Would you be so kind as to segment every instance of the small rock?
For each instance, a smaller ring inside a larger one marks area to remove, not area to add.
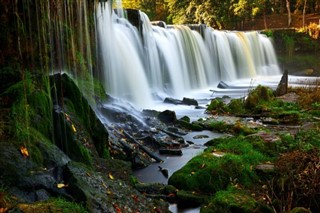
[[[180,156],[183,155],[182,151],[179,149],[159,149],[159,153],[161,154],[174,155]]]

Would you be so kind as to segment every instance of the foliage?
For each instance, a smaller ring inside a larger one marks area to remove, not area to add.
[[[301,108],[309,110],[312,113],[317,113],[319,110],[320,96],[320,84],[319,80],[314,80],[306,82],[301,82],[306,86],[294,88],[290,88],[290,91],[294,92],[298,94],[299,98],[297,101]]]
[[[282,211],[289,211],[295,207],[304,207],[309,209],[313,212],[317,212],[319,208],[320,175],[319,164],[319,149],[313,149],[307,152],[298,150],[284,154],[276,162],[277,177],[269,181],[269,194],[271,198],[278,201],[273,203],[275,209]]]

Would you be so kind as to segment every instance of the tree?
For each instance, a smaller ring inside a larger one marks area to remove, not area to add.
[[[286,5],[288,16],[288,26],[291,26],[292,20],[291,15],[290,0],[286,0]]]

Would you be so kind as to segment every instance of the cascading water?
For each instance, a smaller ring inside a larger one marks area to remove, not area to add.
[[[164,28],[157,26],[152,26],[148,18],[144,13],[140,12],[140,32],[126,20],[111,12],[111,5],[109,4],[104,7],[99,7],[97,14],[99,41],[103,64],[105,86],[111,95],[128,100],[141,107],[151,106],[153,94],[164,96],[173,96],[179,98],[194,89],[201,89],[216,85],[221,80],[231,82],[240,78],[254,78],[259,75],[278,75],[280,72],[271,41],[265,36],[256,32],[237,32],[217,31],[207,27],[202,34],[185,26],[172,26]]]
[[[111,7],[109,3],[104,5],[100,5],[97,11],[99,44],[101,52],[104,71],[104,85],[108,92],[116,97],[122,98],[133,102],[139,106],[148,106],[151,102],[152,98],[144,68],[142,58],[143,54],[142,49],[143,48],[137,31],[126,19],[117,17],[115,14],[110,15]]]

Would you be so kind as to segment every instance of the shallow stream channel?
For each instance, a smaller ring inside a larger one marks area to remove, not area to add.
[[[134,172],[135,177],[141,182],[146,183],[161,183],[166,184],[168,183],[168,179],[173,173],[181,168],[190,160],[197,155],[201,154],[206,147],[205,143],[215,138],[224,136],[224,134],[219,133],[206,130],[202,131],[198,131],[190,132],[182,137],[189,146],[181,149],[183,155],[161,155],[157,153],[164,161],[160,163],[154,163],[147,167],[142,169],[136,170]],[[191,106],[185,106],[159,103],[156,108],[156,110],[161,111],[168,109],[176,112],[177,118],[188,116],[192,122],[193,121],[203,118],[204,119],[210,115],[206,114],[205,111],[207,104],[209,104],[212,99],[219,97],[229,97],[229,99],[244,97],[249,93],[250,89],[260,84],[266,85],[275,88],[279,82],[280,76],[275,76],[267,80],[263,78],[255,81],[254,84],[252,79],[243,80],[233,83],[231,87],[222,89],[216,88],[197,91],[189,96],[188,97],[196,99],[198,102],[200,107],[196,108]],[[170,204],[169,210],[174,213],[196,213],[200,212],[200,207],[183,207],[176,204]],[[160,167],[168,171],[168,175],[167,177],[161,172]]]

